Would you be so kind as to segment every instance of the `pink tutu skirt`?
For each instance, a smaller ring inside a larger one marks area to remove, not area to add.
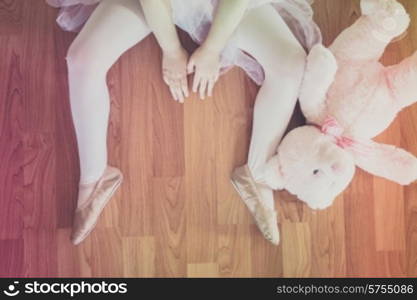
[[[250,4],[248,9],[270,2],[272,6],[283,19],[304,48],[308,51],[317,43],[322,43],[321,31],[313,20],[313,12],[311,5],[314,0],[251,0]],[[176,25],[188,33],[195,43],[201,44],[207,36],[218,0],[194,0],[190,2],[183,0],[171,0],[173,11],[173,18]],[[58,14],[57,21],[58,25],[65,31],[79,31],[91,14],[101,0],[46,0],[48,4],[61,8]],[[264,80],[264,73],[261,65],[249,55],[245,53],[238,48],[234,37],[232,36],[222,53],[221,57],[222,73],[224,73],[232,67],[237,66],[241,67],[256,84],[261,85]]]

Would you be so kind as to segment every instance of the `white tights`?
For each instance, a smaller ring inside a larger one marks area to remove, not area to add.
[[[80,161],[80,187],[92,186],[101,176],[107,164],[107,136],[110,102],[106,80],[107,72],[123,53],[146,37],[151,32],[147,25],[138,0],[113,0],[101,2],[69,48],[67,56],[71,110],[77,139]],[[254,57],[263,66],[265,73],[265,80],[257,96],[254,111],[253,128],[248,160],[248,164],[256,180],[263,164],[274,155],[277,146],[283,135],[292,114],[297,98],[298,90],[304,68],[305,52],[276,11],[269,5],[263,5],[250,11],[242,21],[236,31],[239,47]],[[262,191],[269,207],[273,207],[273,191],[265,187]],[[80,190],[80,197],[84,198],[85,191]]]

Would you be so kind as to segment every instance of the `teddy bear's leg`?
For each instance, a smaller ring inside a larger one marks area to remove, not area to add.
[[[302,83],[300,90],[299,99],[302,111],[307,120],[314,123],[319,124],[323,121],[326,116],[326,108],[325,97],[328,90],[334,80],[337,69],[338,68],[336,60],[331,51],[320,44],[316,44],[311,50],[307,58],[307,62]]]
[[[352,62],[365,63],[371,60],[378,61],[381,57],[386,47],[392,39],[402,34],[408,27],[410,20],[409,16],[403,6],[395,0],[362,0],[361,5],[363,14],[354,24],[343,31],[336,39],[330,47],[331,50],[336,57],[345,60]]]
[[[407,58],[400,63],[386,68],[385,71],[386,81],[393,94],[395,98],[395,103],[399,103],[399,110],[416,102],[417,102],[417,51],[412,56]]]

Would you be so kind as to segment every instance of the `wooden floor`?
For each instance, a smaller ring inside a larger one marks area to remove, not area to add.
[[[109,154],[111,164],[120,167],[126,177],[122,187],[107,207],[94,232],[81,246],[75,247],[70,244],[69,237],[76,197],[79,172],[75,137],[70,114],[64,55],[75,35],[60,31],[55,24],[56,10],[45,5],[43,0],[0,0],[0,276],[163,277],[232,277],[417,276],[417,184],[404,188],[358,170],[354,182],[329,210],[316,213],[284,192],[276,194],[276,204],[280,214],[281,243],[279,247],[272,246],[262,238],[245,207],[229,183],[229,175],[233,168],[244,163],[248,149],[253,106],[257,88],[237,67],[223,76],[216,87],[213,99],[201,101],[194,94],[184,106],[172,101],[160,75],[160,52],[152,36],[126,53],[112,69],[109,78],[112,101],[111,123],[109,129]],[[326,45],[359,16],[358,0],[315,0],[315,17],[323,31]],[[417,155],[417,105],[404,111],[378,140],[401,146]],[[402,0],[412,16],[412,25],[406,37],[390,45],[384,59],[384,63],[396,63],[417,49],[417,3],[413,0]]]

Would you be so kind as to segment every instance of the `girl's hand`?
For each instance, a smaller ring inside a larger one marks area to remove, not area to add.
[[[189,74],[194,72],[193,86],[192,88],[193,92],[199,91],[200,99],[204,99],[207,91],[208,96],[211,97],[213,88],[215,83],[219,77],[220,65],[220,51],[210,49],[203,45],[196,49],[194,53],[191,56],[189,62],[187,66],[187,71]]]
[[[168,85],[173,98],[183,104],[185,97],[189,97],[187,75],[187,70],[188,54],[186,50],[181,47],[175,50],[169,51],[163,51],[162,65],[163,81]]]

